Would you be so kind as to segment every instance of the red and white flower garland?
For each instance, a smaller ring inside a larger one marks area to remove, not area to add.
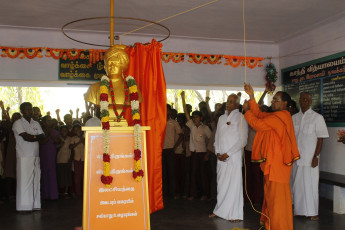
[[[139,103],[139,96],[137,84],[135,80],[132,76],[128,76],[126,79],[127,86],[129,90],[129,94],[131,106],[132,114],[132,118],[134,126],[134,152],[135,168],[133,171],[133,177],[136,181],[140,182],[142,179],[144,175],[141,164],[141,149],[142,151],[141,144],[141,124],[140,126],[141,121]]]
[[[109,96],[109,88],[110,86],[108,77],[104,75],[101,79],[100,88],[100,104],[101,118],[103,133],[103,175],[101,176],[101,180],[103,184],[107,187],[111,187],[111,184],[113,180],[113,178],[110,174],[110,157],[109,153],[110,149],[109,148],[110,143],[109,134],[110,125],[109,120],[109,112],[108,108],[109,102],[108,100]]]
[[[109,120],[109,112],[108,108],[109,104],[108,97],[109,99],[109,90],[111,85],[108,77],[104,75],[101,79],[100,88],[100,102],[101,118],[103,133],[104,140],[103,145],[103,174],[101,178],[102,183],[107,187],[111,187],[111,185],[113,178],[110,174],[110,162],[109,147],[110,143],[109,134],[110,125]],[[134,153],[135,167],[133,171],[133,177],[136,181],[140,182],[144,175],[141,164],[141,124],[139,102],[139,97],[137,84],[134,78],[129,75],[126,79],[126,83],[129,90],[130,101],[131,105],[132,114],[132,118],[134,126]]]

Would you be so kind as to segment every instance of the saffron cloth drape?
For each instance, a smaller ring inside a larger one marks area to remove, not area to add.
[[[148,172],[143,172],[148,178],[150,212],[151,213],[157,211],[163,208],[162,188],[162,169],[161,158],[165,132],[167,112],[166,109],[166,85],[161,60],[161,50],[162,44],[154,40],[149,44],[136,43],[134,47],[129,47],[127,51],[130,60],[127,75],[133,76],[137,82],[139,88],[143,97],[143,101],[140,105],[141,118],[143,126],[150,126],[151,130],[147,132],[147,160]],[[127,118],[132,116],[130,114],[126,114]]]

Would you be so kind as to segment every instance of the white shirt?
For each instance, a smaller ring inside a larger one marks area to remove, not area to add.
[[[68,136],[64,139],[61,137],[62,144],[57,154],[57,163],[68,163],[71,155],[71,151],[69,147],[71,143],[72,139],[73,138]]]
[[[175,154],[183,154],[184,151],[183,144],[184,135],[183,138],[180,144],[176,147],[175,152]],[[175,137],[176,143],[180,137],[180,133],[175,132],[177,133],[175,133]],[[183,135],[183,131],[181,127],[181,131]]]
[[[31,119],[30,124],[23,116],[22,118],[16,121],[13,125],[12,130],[13,130],[16,141],[16,156],[19,157],[39,157],[39,143],[38,141],[34,142],[29,142],[24,140],[20,135],[22,133],[27,133],[31,135],[38,135],[43,134],[43,131],[39,123]]]
[[[300,155],[300,159],[296,163],[297,165],[302,166],[310,166],[314,155],[318,138],[328,138],[329,136],[327,127],[325,122],[323,116],[317,113],[310,108],[303,114],[301,110],[300,112],[292,116],[294,127],[295,134],[297,141],[298,148]]]
[[[84,161],[85,157],[84,153],[85,151],[85,146],[83,141],[82,143],[78,144],[75,148],[74,146],[73,152],[74,150],[74,160],[79,161]],[[71,137],[70,145],[71,144],[75,144],[79,142],[80,141],[80,137],[76,136],[75,136]]]
[[[248,125],[242,114],[240,113],[238,109],[234,109],[228,116],[228,110],[220,117],[218,121],[217,130],[215,138],[215,154],[219,153],[222,154],[227,153],[230,159],[232,153],[236,153],[240,150],[242,150],[247,143],[248,135]]]
[[[190,151],[194,152],[207,152],[206,142],[206,138],[210,138],[212,134],[210,128],[202,123],[201,123],[198,128],[194,123],[192,119],[190,119],[186,124],[190,129],[191,130],[190,139]]]

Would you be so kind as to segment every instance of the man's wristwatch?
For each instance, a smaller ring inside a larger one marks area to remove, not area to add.
[[[312,158],[316,158],[319,159],[319,155],[315,156]]]

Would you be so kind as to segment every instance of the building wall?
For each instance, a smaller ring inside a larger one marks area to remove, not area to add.
[[[344,51],[345,43],[345,31],[341,29],[345,22],[345,17],[339,18],[331,22],[324,22],[307,31],[302,31],[297,35],[280,43],[279,48],[280,60],[279,58],[280,67],[284,68],[309,61],[336,53]],[[325,139],[321,154],[320,165],[320,170],[345,175],[345,169],[344,165],[345,161],[345,145],[336,142],[337,138],[336,133],[338,129],[345,129],[344,127],[328,127],[330,138]]]
[[[308,31],[304,31],[278,44],[258,43],[247,42],[247,56],[273,57],[272,62],[276,65],[277,69],[284,68],[345,50],[345,31],[341,29],[345,22],[345,18],[340,18],[331,22],[318,25]],[[232,88],[242,87],[244,80],[259,88],[264,87],[265,82],[264,78],[265,74],[264,68],[246,69],[246,75],[244,67],[235,68],[223,65],[197,64],[187,62],[187,56],[183,63],[163,63],[164,70],[168,87],[190,86],[204,88]],[[66,86],[66,82],[58,82],[58,61],[51,58],[20,59],[0,58],[0,85],[45,86]],[[17,28],[7,28],[1,27],[0,32],[1,46],[30,47],[77,48],[100,48],[87,46],[70,40],[63,36],[61,31]],[[235,41],[201,40],[186,38],[171,38],[163,42],[163,52],[186,52],[208,54],[244,55],[243,43]],[[330,138],[325,140],[322,153],[321,170],[345,175],[345,169],[344,165],[345,159],[345,146],[336,142],[336,131],[340,128],[329,128]],[[75,38],[98,43],[107,44],[107,34],[80,32],[72,34]],[[133,44],[137,41],[141,41],[143,37],[127,36],[122,39],[123,44]],[[266,60],[262,63],[266,64],[270,61]]]
[[[163,63],[164,70],[167,84],[175,87],[182,86],[197,86],[201,88],[207,87],[221,88],[238,87],[242,87],[245,79],[254,86],[263,88],[265,83],[264,78],[265,72],[263,67],[252,69],[241,67],[234,68],[229,66],[225,66],[224,63],[214,65],[189,63],[186,55],[184,63]],[[19,59],[1,58],[0,65],[1,72],[0,73],[1,85],[21,84],[30,85],[66,85],[66,81],[62,83],[58,81],[58,61],[51,58]],[[18,28],[0,28],[0,40],[2,46],[27,47],[75,48],[99,49],[99,47],[92,47],[72,41],[65,37],[60,31]],[[243,42],[210,40],[200,40],[185,38],[170,38],[163,42],[162,52],[176,52],[208,54],[220,54],[244,56],[244,49]],[[253,43],[247,42],[247,56],[265,57],[278,56],[278,45],[274,44],[258,43]],[[74,38],[89,42],[93,42],[99,44],[108,44],[107,39],[108,35],[103,33],[94,33],[80,32],[78,33],[70,33]],[[126,36],[121,39],[123,44],[131,45],[138,41],[150,41],[150,37],[144,37]],[[278,59],[274,63],[279,68]],[[267,64],[269,60],[264,60],[263,65]]]
[[[272,57],[272,62],[276,65],[277,69],[284,68],[343,51],[345,46],[345,32],[342,28],[345,23],[345,17],[340,16],[336,19],[333,18],[331,22],[326,21],[291,36],[278,44],[246,42],[247,56]],[[181,63],[163,63],[167,86],[173,88],[233,89],[242,88],[244,80],[257,88],[263,88],[265,84],[265,68],[246,69],[242,67],[235,68],[223,65],[197,64],[187,62],[189,57],[185,56],[185,61]],[[52,58],[14,59],[0,57],[0,86],[69,86],[66,84],[80,84],[80,82],[62,82],[58,80],[58,61]],[[21,28],[12,28],[0,27],[0,45],[4,46],[25,47],[45,47],[58,48],[97,49],[100,47],[93,47],[75,42],[63,36],[60,31],[52,30]],[[162,52],[176,52],[208,54],[219,54],[244,56],[244,49],[243,42],[233,41],[205,40],[186,38],[170,38],[163,42]],[[344,129],[344,127],[328,127],[330,138],[325,139],[320,160],[320,170],[345,175],[345,145],[336,142],[338,129]],[[77,32],[79,33],[68,33],[75,38],[84,41],[104,44],[108,44],[107,33]],[[149,42],[151,37],[143,37],[127,36],[122,39],[123,44],[129,45],[138,42]],[[333,186],[321,184],[320,193],[323,197],[332,198]],[[263,65],[268,64],[269,60],[264,60]],[[279,80],[277,86],[281,85]],[[91,82],[82,82],[87,84]]]

